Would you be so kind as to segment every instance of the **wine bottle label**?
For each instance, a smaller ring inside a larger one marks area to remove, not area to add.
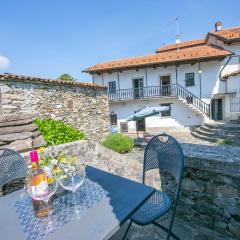
[[[31,186],[32,195],[35,197],[39,197],[42,196],[47,195],[49,190],[48,189],[48,183],[46,181],[42,181],[39,185],[35,186]]]

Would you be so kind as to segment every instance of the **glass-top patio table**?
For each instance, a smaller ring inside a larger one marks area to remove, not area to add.
[[[44,239],[67,240],[65,239],[73,240],[77,239],[96,240],[108,239],[119,229],[121,225],[127,221],[134,211],[136,211],[147,199],[154,192],[153,188],[103,171],[93,167],[87,166],[86,171],[87,179],[84,181],[88,182],[94,191],[101,191],[102,197],[98,199],[100,201],[91,201],[91,197],[88,196],[88,204],[90,199],[91,204],[80,213],[78,218],[73,218],[64,224],[60,224],[56,230],[44,236]],[[0,238],[4,240],[20,239],[35,239],[29,237],[23,230],[23,226],[20,222],[18,214],[22,211],[20,203],[18,203],[19,208],[16,212],[16,203],[21,201],[20,195],[24,190],[20,190],[0,198]],[[68,212],[62,211],[58,218],[58,214],[56,219],[60,221],[59,219],[67,219]],[[88,188],[87,184],[85,187],[81,186],[79,190],[84,191]],[[29,231],[34,231],[34,227],[28,227]],[[31,214],[26,214],[29,219]],[[85,195],[90,194],[87,190]],[[23,216],[22,223],[25,217],[22,213]],[[82,201],[82,205],[86,202]],[[28,205],[32,205],[30,201]],[[36,239],[42,239],[39,237]]]

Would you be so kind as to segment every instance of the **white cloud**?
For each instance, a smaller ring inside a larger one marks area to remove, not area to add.
[[[6,57],[0,55],[0,69],[3,69],[8,68],[9,64],[10,64],[10,60]]]

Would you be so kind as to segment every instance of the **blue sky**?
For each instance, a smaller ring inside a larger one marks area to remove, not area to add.
[[[178,16],[180,24],[181,41],[204,37],[208,31],[213,31],[216,20],[221,20],[224,28],[240,25],[240,0],[171,0],[166,1],[156,0],[93,0],[84,1],[78,0],[43,0],[39,1],[27,0],[0,0],[1,13],[0,28],[0,56],[6,57],[10,61],[8,65],[4,58],[0,58],[0,73],[6,72],[51,78],[55,78],[62,73],[68,73],[82,81],[91,81],[91,77],[87,74],[80,73],[83,69],[96,63],[125,57],[142,55],[153,53],[156,48],[164,44],[175,42],[176,28],[173,19]]]

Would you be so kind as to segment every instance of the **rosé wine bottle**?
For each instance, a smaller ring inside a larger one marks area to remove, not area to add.
[[[44,171],[42,167],[39,164],[38,159],[38,155],[37,151],[31,151],[30,154],[30,158],[32,166],[28,177],[29,184],[31,189],[33,209],[35,216],[40,218],[48,216],[49,212],[49,208],[51,205],[50,199],[48,203],[42,200],[36,200],[39,196],[43,196],[45,194],[47,195],[49,190],[48,187],[47,176]],[[36,199],[33,199],[35,195]]]

